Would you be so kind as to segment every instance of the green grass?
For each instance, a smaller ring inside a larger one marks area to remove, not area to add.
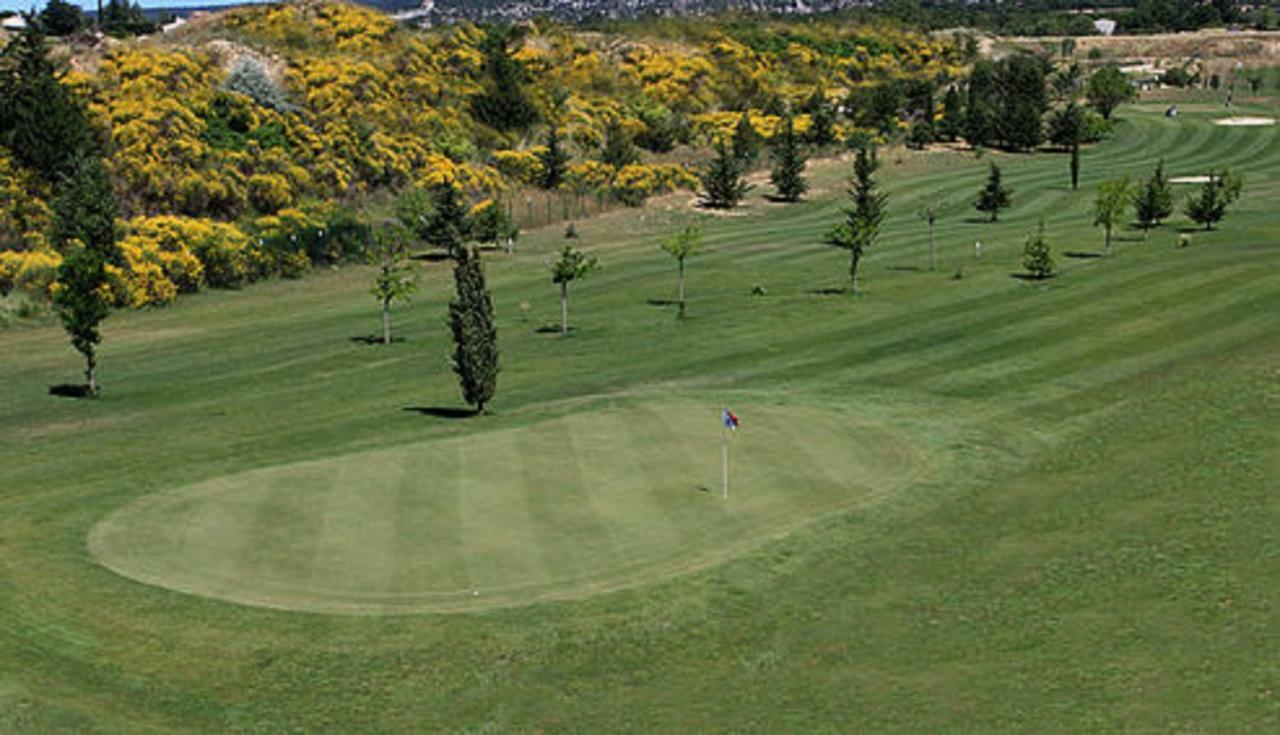
[[[49,397],[48,385],[78,380],[79,364],[56,325],[0,331],[0,730],[791,730],[795,729],[1274,730],[1280,723],[1276,478],[1280,475],[1280,296],[1274,211],[1280,142],[1276,129],[1210,126],[1217,108],[1189,106],[1173,121],[1155,107],[1126,108],[1114,139],[1084,153],[1082,190],[1069,192],[1065,156],[1000,156],[1015,203],[997,226],[977,222],[968,200],[984,181],[987,162],[952,154],[884,154],[891,209],[884,237],[864,266],[862,298],[814,293],[845,284],[845,254],[816,244],[836,216],[845,165],[820,168],[813,201],[790,207],[761,204],[705,225],[707,252],[689,263],[690,319],[648,302],[673,297],[676,269],[657,247],[662,236],[695,215],[677,199],[580,223],[584,248],[599,254],[605,269],[575,287],[569,339],[536,331],[558,319],[558,298],[542,267],[560,243],[558,227],[526,237],[516,257],[489,256],[504,363],[492,416],[454,421],[403,409],[459,406],[443,316],[451,278],[429,265],[421,298],[395,318],[404,342],[386,348],[352,341],[378,328],[364,268],[186,298],[170,310],[114,314],[106,326],[99,402]],[[1113,258],[1064,257],[1102,251],[1102,232],[1089,226],[1093,185],[1123,173],[1144,177],[1161,155],[1173,177],[1228,164],[1246,172],[1245,196],[1219,229],[1174,248],[1181,215],[1147,239],[1125,230]],[[339,615],[230,604],[208,587],[225,563],[240,594],[258,594],[297,569],[307,607],[327,591],[368,604],[368,585],[389,569],[420,593],[466,584],[456,560],[501,585],[532,579],[540,587],[449,614]],[[718,502],[715,414],[721,401],[741,408],[740,494]],[[1021,243],[1042,216],[1062,273],[1044,284],[1016,280]],[[476,528],[444,517],[443,500],[424,489],[449,484],[484,519],[469,544],[489,540],[492,558],[433,536]],[[165,576],[203,575],[202,597],[137,582],[100,564],[92,551],[128,573],[132,560]],[[941,270],[930,273],[918,204],[941,193],[951,199],[940,224]],[[915,452],[924,468],[885,485],[861,475],[890,467],[869,435]],[[535,503],[538,472],[569,499]],[[386,526],[403,521],[394,553],[380,546]],[[224,520],[232,529],[221,560],[212,534]],[[137,546],[103,532],[137,523]],[[626,465],[611,465],[589,447],[614,447]],[[631,551],[644,560],[634,574],[616,564]],[[673,489],[657,503],[631,497]],[[463,453],[476,474],[448,462]],[[421,547],[399,548],[424,528]],[[89,540],[117,539],[113,552]]]

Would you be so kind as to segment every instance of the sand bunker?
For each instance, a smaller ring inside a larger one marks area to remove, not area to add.
[[[1169,179],[1169,183],[1174,184],[1200,184],[1207,183],[1212,179],[1207,175],[1198,175],[1194,176],[1189,176],[1173,177]]]
[[[1213,124],[1224,126],[1269,126],[1275,124],[1275,119],[1267,117],[1257,117],[1241,116],[1214,120]]]

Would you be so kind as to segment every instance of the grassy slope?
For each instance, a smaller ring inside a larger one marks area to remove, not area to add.
[[[865,266],[863,299],[811,293],[844,282],[844,255],[813,244],[836,213],[830,195],[792,208],[766,207],[707,226],[709,250],[690,266],[691,320],[645,302],[671,296],[675,270],[656,249],[657,238],[689,215],[683,207],[619,213],[581,224],[585,245],[600,252],[607,268],[575,291],[572,339],[534,333],[559,307],[539,267],[559,243],[555,231],[532,235],[516,260],[490,259],[505,359],[496,414],[480,423],[429,419],[401,408],[457,405],[442,321],[448,273],[432,269],[423,295],[396,325],[410,340],[387,350],[349,341],[376,329],[377,315],[360,269],[190,298],[170,310],[116,315],[107,323],[103,400],[90,404],[45,396],[48,384],[76,378],[74,357],[56,327],[0,332],[0,447],[0,729],[98,726],[105,729],[390,727],[659,729],[816,727],[1273,728],[1280,724],[1275,612],[1277,425],[1280,284],[1275,275],[1276,129],[1226,129],[1200,124],[1195,108],[1168,122],[1154,109],[1131,109],[1114,140],[1084,154],[1084,189],[1069,193],[1063,157],[1003,157],[1016,205],[998,226],[971,222],[967,199],[983,181],[986,163],[951,156],[885,162],[893,209],[881,246]],[[141,495],[254,468],[535,422],[592,408],[601,394],[663,395],[674,390],[839,406],[907,432],[942,458],[935,474],[879,506],[830,517],[725,565],[671,580],[581,600],[465,615],[358,618],[283,613],[207,601],[124,581],[89,560],[84,537],[102,516]],[[1123,172],[1144,176],[1159,155],[1175,176],[1229,163],[1248,172],[1247,195],[1221,229],[1178,251],[1168,227],[1108,260],[1060,257],[1063,251],[1099,251],[1101,234],[1088,226],[1092,183]],[[1046,286],[1014,280],[1020,242],[1043,215],[1064,273]],[[941,191],[953,201],[942,222],[943,271],[929,274],[916,206]],[[840,168],[818,172],[818,188],[838,191]],[[973,238],[984,240],[982,261],[972,261]]]

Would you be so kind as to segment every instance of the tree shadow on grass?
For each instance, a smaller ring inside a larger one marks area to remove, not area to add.
[[[416,253],[410,256],[410,260],[419,261],[431,262],[435,263],[448,261],[450,258],[448,254],[443,252],[430,251],[423,253]]]
[[[843,287],[829,287],[825,288],[811,290],[807,293],[814,295],[827,296],[833,296],[848,295],[849,293],[848,289]]]
[[[381,335],[367,335],[363,336],[355,336],[348,338],[351,342],[369,345],[380,345],[384,344]],[[406,341],[404,337],[399,337],[393,336],[391,340],[392,344],[402,343]]]
[[[909,272],[922,272],[924,269],[918,266],[908,265],[897,265],[895,266],[887,266],[886,270],[892,271]]]
[[[51,385],[48,389],[48,395],[69,398],[90,398],[92,396],[87,385],[83,384],[64,384]]]
[[[447,419],[459,419],[470,418],[479,415],[479,411],[469,408],[407,406],[402,408],[402,411],[416,413],[426,416]]]
[[[1042,277],[1023,272],[1010,273],[1010,277],[1022,281],[1035,283],[1036,282],[1046,282],[1055,278],[1056,278],[1056,274]]]
[[[538,334],[560,334],[562,330],[560,325],[545,325],[537,327],[534,331]],[[577,328],[570,326],[567,332],[572,333]]]
[[[679,304],[678,300],[668,299],[649,299],[644,302],[650,306],[661,307],[676,306]]]
[[[1076,259],[1095,259],[1103,257],[1102,253],[1083,251],[1068,251],[1063,253],[1064,257]]]

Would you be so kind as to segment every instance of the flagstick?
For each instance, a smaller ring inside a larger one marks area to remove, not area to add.
[[[722,435],[723,499],[728,500],[729,480],[729,429],[724,424],[724,419],[727,409],[722,406],[721,422],[722,428]]]

